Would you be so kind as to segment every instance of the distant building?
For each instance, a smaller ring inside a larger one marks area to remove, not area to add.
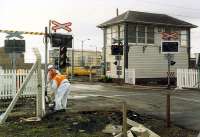
[[[4,47],[0,47],[0,68],[5,69],[12,69],[13,67],[12,57],[15,57],[13,56],[12,55],[12,54],[5,53]],[[16,54],[15,58],[16,62],[16,68],[19,69],[29,69],[31,68],[33,64],[31,63],[24,63],[24,54]]]
[[[68,49],[67,52],[68,61],[66,62],[69,62],[72,66],[72,55],[74,55],[74,60],[73,58],[74,62],[74,66],[100,66],[101,64],[102,56],[102,52],[98,51],[96,51],[82,50],[84,51],[75,49],[74,50],[72,54],[72,49]],[[59,55],[59,53],[58,49],[56,49],[51,51],[50,52],[50,61],[53,65],[54,64],[55,58],[55,56],[53,56],[53,52],[58,52]],[[82,55],[83,54],[83,57]]]
[[[141,79],[154,80],[154,81],[162,79],[167,77],[167,60],[164,54],[161,53],[161,40],[162,42],[161,34],[164,32],[170,33],[173,32],[178,32],[178,40],[180,44],[179,53],[174,55],[174,61],[177,63],[173,66],[171,66],[171,71],[175,73],[176,77],[176,68],[188,68],[190,64],[191,45],[190,44],[190,28],[196,28],[197,26],[170,16],[163,14],[148,13],[144,12],[128,11],[103,23],[97,26],[102,29],[104,34],[104,54],[105,70],[105,74],[114,78],[118,78],[116,71],[116,65],[114,65],[115,60],[115,56],[111,54],[111,47],[116,40],[121,39],[124,50],[120,64],[122,67],[122,75],[119,77],[124,80],[125,76],[125,69],[135,69],[136,75],[136,80]],[[120,37],[118,38],[118,29],[119,31]]]

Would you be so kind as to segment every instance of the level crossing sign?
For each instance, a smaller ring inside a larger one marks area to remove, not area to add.
[[[70,32],[73,30],[69,27],[73,24],[70,22],[69,22],[62,24],[54,20],[50,22],[54,25],[56,25],[52,27],[52,31],[53,29],[55,33],[57,31],[55,30],[62,29],[63,29],[69,32]]]
[[[20,39],[23,39],[25,37],[21,36],[23,33],[24,32],[5,32],[9,35],[6,36],[6,38],[10,39],[8,38],[16,37]]]
[[[179,52],[179,48],[180,44],[179,43],[179,39],[178,41],[179,37],[178,32],[174,32],[168,33],[169,32],[165,32],[161,33],[161,39],[162,37],[161,46],[161,53],[166,54],[172,54],[177,53]]]
[[[178,32],[172,32],[170,33],[164,32],[162,33],[161,33],[163,41],[164,40],[177,40],[178,38]]]

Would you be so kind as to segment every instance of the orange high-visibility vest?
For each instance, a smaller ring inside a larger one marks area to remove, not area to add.
[[[57,74],[54,78],[53,76],[53,80],[55,80],[57,84],[57,87],[59,87],[61,83],[65,78],[65,77],[66,76],[62,75]]]

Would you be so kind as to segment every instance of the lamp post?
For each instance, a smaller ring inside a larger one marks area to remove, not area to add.
[[[96,48],[96,56],[95,63],[96,61],[95,65],[97,66],[97,45]]]
[[[84,66],[83,61],[83,45],[85,41],[90,40],[89,37],[88,39],[83,40],[81,41],[82,51],[81,52],[82,56],[81,54],[82,57],[81,62],[81,66]]]
[[[93,45],[90,45],[90,47],[95,47],[95,61],[93,62],[97,67],[97,46]]]
[[[95,46],[96,50],[96,55],[95,59],[95,63],[96,67],[98,63],[97,58],[98,60],[97,56],[98,56],[97,46]]]

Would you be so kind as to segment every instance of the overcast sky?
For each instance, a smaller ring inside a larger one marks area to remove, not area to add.
[[[4,0],[0,0],[0,29],[4,29],[24,31],[34,31],[39,32],[44,31],[44,27],[47,26],[50,19],[55,20],[61,23],[64,23],[69,21],[72,22],[72,33],[75,38],[75,48],[81,48],[81,40],[90,39],[92,40],[84,42],[84,49],[90,49],[95,50],[96,45],[99,51],[103,45],[103,35],[102,30],[96,27],[99,24],[115,16],[116,16],[116,8],[119,8],[119,12],[120,14],[129,10],[141,11],[145,12],[162,13],[167,14],[172,16],[189,22],[195,25],[200,26],[200,2],[197,0],[170,0],[166,1],[156,0],[94,0],[72,0],[74,1],[66,0]],[[44,52],[43,36],[38,36],[22,35],[25,36],[27,49],[26,58],[30,57],[30,49],[33,47],[40,47],[43,54]],[[191,38],[192,52],[200,52],[200,28],[195,28],[197,29],[192,29]],[[4,46],[4,40],[6,35],[1,33],[0,36],[0,46]]]

